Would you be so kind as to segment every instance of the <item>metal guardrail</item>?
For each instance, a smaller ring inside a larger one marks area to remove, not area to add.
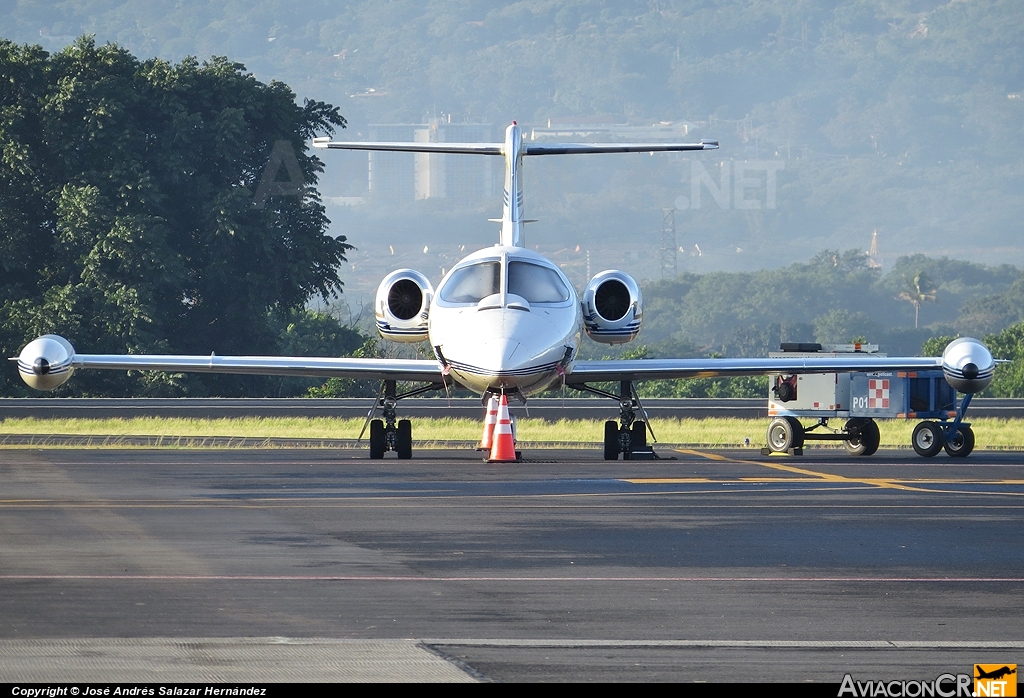
[[[315,399],[309,398],[254,399],[214,398],[0,398],[0,419],[17,417],[56,418],[166,417],[208,418],[245,417],[364,417],[375,401],[371,398]],[[744,399],[652,398],[642,401],[651,418],[706,418],[710,417],[767,418],[767,400],[758,398]],[[514,414],[554,421],[561,419],[617,419],[618,403],[608,399],[582,398],[535,398],[526,406],[511,405]],[[399,402],[399,414],[404,417],[459,417],[477,420],[483,418],[483,408],[478,398],[413,398]],[[1024,399],[980,398],[971,402],[969,418],[987,417],[1024,418]]]

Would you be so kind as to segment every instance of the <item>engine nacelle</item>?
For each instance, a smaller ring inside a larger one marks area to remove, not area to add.
[[[409,343],[421,341],[427,339],[429,310],[433,295],[433,288],[429,281],[423,274],[411,269],[403,269],[392,272],[382,281],[377,290],[374,308],[376,324],[379,332],[386,339],[398,342]]]
[[[585,329],[589,337],[598,342],[608,344],[618,344],[632,341],[639,332],[642,320],[642,295],[638,284],[632,277],[624,272],[615,270],[606,270],[595,275],[586,287],[582,300]]]
[[[74,371],[73,363],[75,352],[69,341],[57,335],[44,335],[27,344],[19,355],[18,364],[19,373],[26,384],[37,390],[53,390],[66,382],[72,375]]]
[[[959,392],[972,394],[982,391],[992,380],[994,368],[993,357],[985,345],[973,338],[961,337],[949,343],[943,353],[942,362],[943,373],[948,383]]]

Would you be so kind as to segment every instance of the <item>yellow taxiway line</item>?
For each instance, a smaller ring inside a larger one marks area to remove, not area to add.
[[[932,493],[949,493],[949,490],[937,490],[920,487],[924,485],[958,484],[963,485],[1024,485],[1024,479],[1010,479],[984,480],[974,478],[866,478],[850,477],[773,462],[754,460],[743,460],[719,454],[691,449],[675,449],[680,453],[701,457],[710,460],[740,464],[750,464],[793,474],[802,477],[741,477],[729,479],[699,478],[636,478],[623,480],[632,484],[658,484],[717,483],[837,483],[874,486],[879,488]],[[1024,492],[983,492],[963,490],[958,493],[972,494],[1024,496]]]

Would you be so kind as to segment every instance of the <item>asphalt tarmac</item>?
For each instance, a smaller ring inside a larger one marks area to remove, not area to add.
[[[853,460],[840,450],[808,449],[802,457],[764,457],[755,450],[661,452],[677,460],[604,462],[594,451],[528,451],[522,464],[485,464],[474,451],[423,451],[409,461],[370,461],[363,452],[338,450],[40,450],[9,448],[0,451],[0,681],[270,681],[363,680],[460,681],[808,681],[838,684],[847,672],[857,680],[931,680],[943,673],[971,673],[973,663],[1024,663],[1024,454],[977,451],[966,459],[922,459],[907,450]]]

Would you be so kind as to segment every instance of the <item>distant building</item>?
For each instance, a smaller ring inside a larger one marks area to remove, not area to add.
[[[370,196],[379,201],[404,202],[426,199],[447,199],[455,206],[476,206],[497,194],[496,185],[500,177],[496,172],[502,163],[499,158],[465,155],[451,155],[428,153],[394,153],[369,151],[368,187]],[[444,142],[496,142],[492,124],[465,124],[451,123],[446,119],[433,119],[424,124],[370,124],[369,129],[369,141]]]
[[[371,197],[379,200],[395,202],[404,202],[413,200],[414,177],[413,168],[413,155],[405,153],[377,152],[372,151],[368,152],[368,190]],[[369,126],[369,141],[414,141],[416,125],[397,125],[375,124]]]

